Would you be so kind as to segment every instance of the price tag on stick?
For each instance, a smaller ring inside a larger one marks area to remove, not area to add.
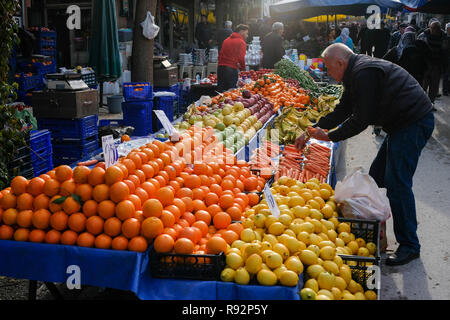
[[[266,184],[263,190],[264,194],[266,200],[270,210],[272,214],[273,215],[277,218],[279,218],[280,214],[280,211],[277,204],[275,200],[268,184]]]
[[[169,120],[163,110],[154,110],[154,111],[156,115],[160,121],[162,125],[168,134],[171,138],[171,141],[178,141],[179,139],[179,134],[177,130],[175,129],[173,125]]]
[[[116,145],[115,146],[114,140],[112,135],[102,136],[102,146],[105,162],[105,167],[107,168],[113,165],[117,162],[119,157]]]

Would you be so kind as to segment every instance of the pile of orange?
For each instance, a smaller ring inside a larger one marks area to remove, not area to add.
[[[92,169],[84,166],[71,167],[63,165],[30,180],[20,176],[14,177],[10,187],[0,193],[0,240],[27,241],[142,252],[146,251],[152,241],[157,252],[195,253],[217,253],[225,250],[234,240],[238,239],[242,228],[240,222],[246,210],[259,202],[259,195],[254,191],[261,191],[266,181],[252,174],[247,163],[236,159],[231,152],[215,139],[212,128],[199,128],[194,126],[181,136],[181,141],[177,143],[154,141],[134,150],[106,170],[102,162]]]

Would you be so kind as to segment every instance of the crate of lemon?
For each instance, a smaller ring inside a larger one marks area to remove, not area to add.
[[[226,253],[226,265],[221,274],[221,281],[234,282],[241,285],[256,283],[267,286],[281,285],[286,286],[298,286],[299,279],[305,278],[304,286],[299,292],[301,299],[317,300],[342,299],[377,299],[379,295],[378,290],[368,290],[366,280],[370,276],[368,266],[379,264],[378,253],[378,228],[376,222],[343,219],[338,216],[337,207],[334,197],[334,191],[329,184],[321,183],[316,179],[312,179],[305,183],[286,177],[281,177],[271,185],[271,191],[277,203],[280,213],[279,217],[272,215],[265,198],[246,212],[242,223],[244,227],[239,239],[233,242],[230,249]],[[351,274],[360,276],[353,279]]]

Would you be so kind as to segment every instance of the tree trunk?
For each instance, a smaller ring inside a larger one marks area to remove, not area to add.
[[[153,16],[155,16],[157,0],[139,0],[135,2],[136,8],[136,12],[134,21],[132,55],[131,76],[131,81],[134,82],[141,82],[140,81],[153,83],[153,63],[154,41],[146,38],[142,35],[142,28],[140,24],[146,17],[147,11],[150,11]]]

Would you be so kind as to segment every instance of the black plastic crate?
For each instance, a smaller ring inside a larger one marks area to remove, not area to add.
[[[363,287],[364,291],[370,290],[374,291],[377,295],[377,300],[380,300],[381,278],[381,265],[380,260],[376,258],[355,256],[353,255],[340,255],[345,264],[349,265],[352,275],[352,279],[358,283]]]
[[[380,222],[375,220],[367,220],[338,217],[339,222],[346,222],[350,224],[350,232],[354,234],[356,239],[359,238],[365,239],[366,243],[373,242],[376,246],[376,251],[374,255],[379,261],[380,257]]]
[[[226,264],[225,255],[223,252],[217,255],[211,254],[185,254],[163,253],[157,253],[152,246],[149,255],[149,260],[151,276],[155,278],[191,279],[196,280],[220,280],[220,275]]]

